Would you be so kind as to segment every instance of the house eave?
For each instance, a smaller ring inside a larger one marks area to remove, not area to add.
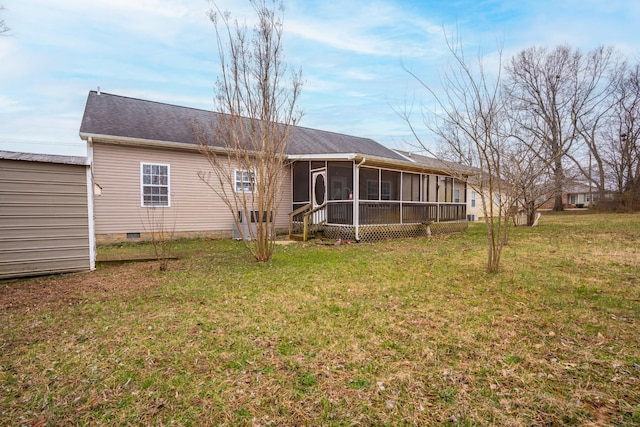
[[[444,175],[450,175],[446,169],[435,168],[426,166],[412,160],[399,160],[378,156],[355,153],[342,153],[328,154],[304,154],[298,155],[292,154],[287,156],[290,161],[310,161],[317,160],[354,161],[363,166],[373,166],[392,169],[404,170],[408,170],[416,172],[441,174]]]
[[[327,153],[323,154],[288,154],[287,157],[290,161],[302,161],[325,160],[350,161],[355,160],[358,154],[352,153]]]
[[[91,139],[93,143],[97,142],[109,144],[151,148],[156,148],[173,149],[191,151],[201,151],[202,149],[201,145],[167,141],[144,139],[92,133],[80,132],[80,139],[87,140]],[[216,152],[226,152],[224,148],[210,147],[210,149]]]

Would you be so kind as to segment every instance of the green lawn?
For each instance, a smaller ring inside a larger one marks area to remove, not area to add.
[[[278,246],[272,263],[254,263],[239,242],[199,240],[177,242],[176,251],[183,256],[162,273],[155,262],[100,264],[94,273],[56,276],[0,283],[0,425],[233,425],[262,426],[335,425],[640,425],[640,215],[543,215],[538,228],[513,228],[499,275],[485,275],[486,251],[482,224],[474,224],[464,233],[453,236],[337,246],[310,242]],[[150,252],[147,246],[125,245],[99,248],[100,254],[113,257]]]

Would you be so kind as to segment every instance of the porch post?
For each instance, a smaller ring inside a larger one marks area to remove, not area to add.
[[[353,182],[354,182],[352,206],[353,212],[353,222],[355,233],[355,239],[358,243],[360,239],[359,234],[359,170],[360,166],[354,158],[353,163],[353,172],[354,170]]]
[[[400,171],[400,193],[398,198],[399,200],[399,212],[400,224],[403,224],[403,189],[404,175],[404,171]]]

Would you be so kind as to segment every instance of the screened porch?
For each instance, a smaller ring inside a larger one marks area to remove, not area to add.
[[[307,227],[310,232],[322,231],[350,235],[355,240],[361,240],[361,231],[373,227],[386,237],[393,236],[416,235],[417,230],[424,230],[424,225],[436,222],[466,221],[466,183],[449,176],[369,165],[355,161],[297,161],[292,165],[293,210],[291,220],[291,228]],[[403,233],[404,228],[409,233]]]

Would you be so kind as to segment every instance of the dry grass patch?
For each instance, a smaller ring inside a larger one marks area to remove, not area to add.
[[[153,262],[101,266],[95,273],[23,280],[0,284],[0,385],[0,425],[147,425],[489,425],[640,425],[640,361],[638,256],[640,217],[631,215],[545,215],[538,229],[514,229],[500,275],[483,274],[485,250],[482,226],[473,226],[465,233],[450,237],[335,246],[297,243],[278,247],[272,264],[253,263],[238,242],[198,240],[179,242],[179,251],[185,255],[162,274]],[[106,247],[101,251],[137,250],[133,247]]]

